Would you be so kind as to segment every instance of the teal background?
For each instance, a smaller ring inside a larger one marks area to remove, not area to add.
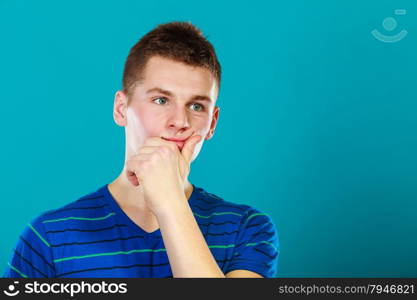
[[[206,143],[192,167],[191,182],[230,201],[249,204],[271,215],[278,229],[281,247],[278,277],[417,277],[417,131],[417,34],[416,1],[214,1],[198,3],[194,1],[36,1],[0,0],[1,162],[1,226],[0,263],[5,265],[21,231],[28,221],[45,210],[59,207],[113,180],[121,171],[124,155],[124,130],[112,121],[113,94],[120,88],[124,61],[130,48],[142,36],[158,24],[176,20],[190,21],[202,29],[216,48],[223,70],[222,87],[218,102],[221,109],[219,123],[214,138]],[[409,32],[405,39],[394,44],[379,42],[369,33],[375,28],[386,35],[381,21],[391,15],[399,24],[393,34],[404,28]],[[407,9],[406,16],[394,16],[394,9]]]

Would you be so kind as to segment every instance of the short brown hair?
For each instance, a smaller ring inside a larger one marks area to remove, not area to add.
[[[152,56],[157,55],[187,64],[193,66],[197,66],[206,68],[211,71],[215,78],[220,89],[221,71],[221,67],[212,44],[204,37],[200,29],[189,22],[171,22],[169,23],[161,24],[145,35],[131,48],[125,64],[122,83],[125,94],[129,96],[133,91],[135,85],[143,79],[143,72],[147,62]]]

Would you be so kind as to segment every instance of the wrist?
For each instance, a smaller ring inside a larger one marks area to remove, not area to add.
[[[171,216],[175,216],[182,215],[182,213],[188,209],[190,209],[189,206],[187,199],[184,193],[178,193],[176,194],[172,194],[169,197],[164,199],[164,203],[161,206],[154,208],[153,212],[158,219],[166,218]]]

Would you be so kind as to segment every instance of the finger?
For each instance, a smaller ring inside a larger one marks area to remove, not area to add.
[[[155,151],[160,148],[156,146],[145,146],[141,147],[135,156],[138,155],[143,154],[147,154],[155,152]]]
[[[202,137],[199,135],[193,135],[186,141],[183,148],[182,149],[181,153],[187,163],[190,163],[196,146],[199,141],[200,141]]]
[[[130,163],[130,167],[137,169],[137,163],[135,162],[141,162],[139,161],[148,160],[151,156],[152,158],[152,153],[155,151],[151,151],[148,153],[143,153],[137,154],[131,157],[126,163],[127,166],[127,163]],[[156,149],[158,149],[157,147]]]
[[[125,164],[126,172],[126,176],[130,183],[135,186],[139,186],[140,185],[140,181],[138,173],[139,173],[139,166],[141,161],[148,160],[150,156],[150,154],[143,154],[130,158]]]
[[[167,146],[173,151],[176,153],[179,152],[177,144],[174,142],[165,140],[159,137],[151,137],[147,139],[146,138],[144,145],[145,146],[158,147],[163,146]]]

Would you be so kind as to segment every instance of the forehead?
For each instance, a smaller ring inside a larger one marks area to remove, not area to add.
[[[143,75],[143,79],[140,85],[146,89],[156,87],[176,92],[177,91],[181,91],[185,93],[196,94],[204,94],[210,97],[214,101],[217,96],[217,83],[215,78],[209,70],[203,67],[191,66],[181,62],[159,56],[152,56],[147,63]]]

